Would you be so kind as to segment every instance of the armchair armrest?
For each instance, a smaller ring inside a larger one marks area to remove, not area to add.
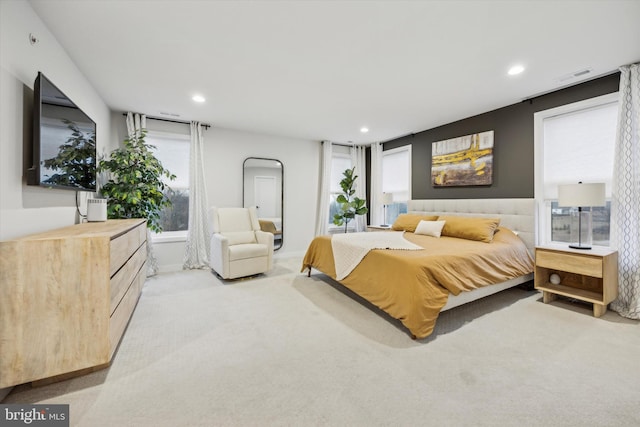
[[[257,242],[262,244],[266,244],[268,247],[268,264],[270,270],[273,264],[274,242],[274,235],[271,233],[258,230],[255,233]]]
[[[273,249],[274,240],[274,236],[271,232],[258,231],[260,230],[256,231],[255,232],[257,242],[262,244],[266,244],[270,246],[270,249]]]
[[[210,258],[211,262],[211,267],[223,277],[227,277],[229,272],[229,254],[228,247],[229,245],[228,238],[218,233],[212,233],[210,248],[211,254]]]

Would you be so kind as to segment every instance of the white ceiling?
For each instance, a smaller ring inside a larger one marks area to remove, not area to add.
[[[640,61],[640,0],[616,1],[266,1],[146,0],[31,0],[31,5],[112,110],[133,111],[161,117],[166,113],[179,114],[180,120],[197,120],[220,127],[307,139],[362,143],[386,140],[427,129],[518,102],[532,96],[611,72],[621,65]],[[518,62],[527,68],[520,76],[508,77],[507,69]],[[587,68],[592,71],[584,77],[560,81],[562,77]],[[206,96],[205,104],[195,104],[190,97],[196,93]],[[371,130],[366,135],[359,132],[363,125]]]

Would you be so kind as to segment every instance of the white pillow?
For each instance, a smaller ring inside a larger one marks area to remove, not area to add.
[[[439,221],[429,221],[421,220],[416,228],[414,234],[418,234],[436,237],[439,238],[442,230],[445,224],[445,220]]]

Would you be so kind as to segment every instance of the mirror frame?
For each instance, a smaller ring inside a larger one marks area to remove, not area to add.
[[[280,164],[281,181],[280,190],[281,195],[280,200],[280,211],[281,231],[281,235],[279,245],[277,245],[274,240],[274,251],[281,249],[284,243],[284,175],[284,164],[280,160],[271,158],[255,157],[247,157],[243,162],[243,190],[242,194],[243,202],[243,207],[248,207],[245,204],[245,188],[246,184],[245,173],[246,165],[247,161],[252,160],[262,160],[276,162]]]

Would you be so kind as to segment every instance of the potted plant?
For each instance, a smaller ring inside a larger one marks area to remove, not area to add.
[[[108,199],[107,210],[107,216],[112,219],[125,218],[145,218],[149,229],[156,232],[162,231],[162,226],[160,220],[160,213],[164,207],[171,206],[171,202],[165,192],[170,188],[162,181],[163,176],[172,181],[176,177],[162,166],[161,162],[155,157],[152,150],[156,147],[145,142],[146,131],[142,129],[140,133],[124,140],[123,147],[117,149],[112,152],[109,159],[102,159],[99,163],[99,171],[108,173],[110,177],[106,183],[101,186],[101,194]]]
[[[356,215],[363,215],[367,213],[366,200],[356,197],[352,197],[356,191],[353,187],[358,176],[354,175],[355,167],[350,169],[346,169],[343,173],[344,178],[340,182],[343,193],[338,196],[336,200],[339,205],[339,212],[334,215],[333,222],[335,225],[340,226],[344,224],[346,234],[347,230],[348,222],[356,217]]]

